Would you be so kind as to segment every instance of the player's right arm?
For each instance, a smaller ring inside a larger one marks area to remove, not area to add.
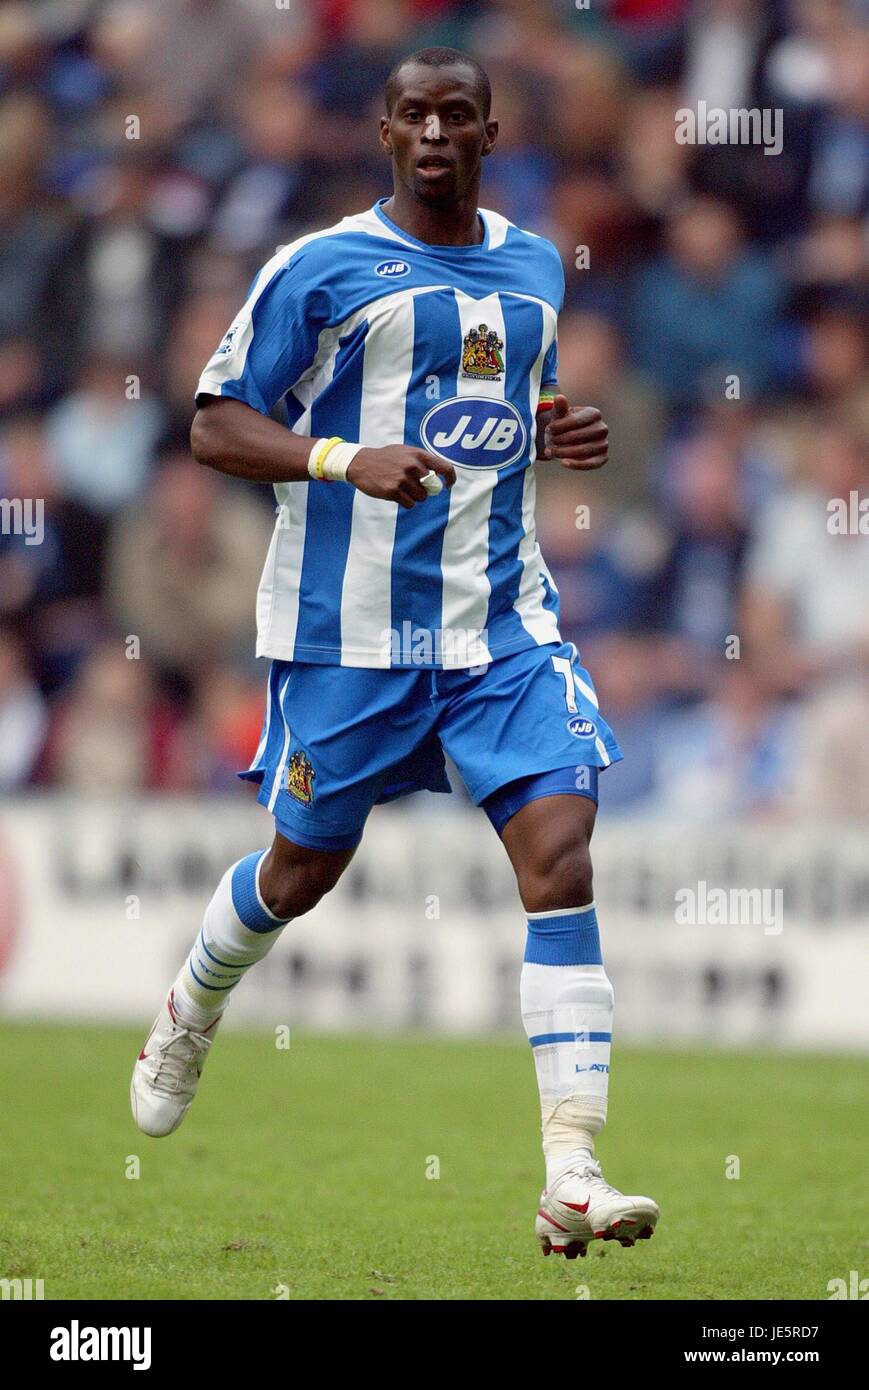
[[[307,393],[325,342],[337,351],[329,331],[344,320],[347,310],[335,272],[337,249],[331,238],[318,239],[279,251],[256,277],[245,303],[202,373],[196,393],[197,412],[191,429],[191,448],[197,461],[230,475],[270,484],[308,480],[318,472],[308,468],[319,438],[298,434],[270,416],[277,403],[305,381]],[[371,496],[409,508],[430,496],[433,479],[425,487],[420,480],[433,472],[449,487],[456,480],[453,467],[423,450],[397,443],[378,448],[358,447],[358,441],[346,441],[357,448],[343,476],[351,484]],[[315,485],[333,485],[323,479]]]
[[[199,404],[191,430],[191,449],[197,461],[228,475],[265,483],[309,481],[308,461],[316,438],[298,435],[252,406],[232,397],[217,397],[199,393]],[[349,466],[346,480],[372,497],[394,501],[407,509],[429,496],[419,479],[431,471],[440,475],[445,485],[450,487],[456,478],[452,466],[423,450],[400,445],[359,449]]]

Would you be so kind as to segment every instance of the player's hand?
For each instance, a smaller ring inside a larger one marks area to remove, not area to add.
[[[396,445],[379,448],[361,448],[351,462],[347,474],[347,480],[361,491],[373,497],[394,501],[406,509],[412,508],[416,503],[425,501],[435,490],[430,479],[428,489],[420,480],[428,474],[435,473],[449,489],[455,481],[455,471],[452,465],[421,449]]]
[[[544,430],[544,458],[560,460],[565,467],[575,470],[588,470],[600,468],[608,461],[608,429],[599,410],[593,407],[570,407],[565,395],[555,395],[553,406]]]

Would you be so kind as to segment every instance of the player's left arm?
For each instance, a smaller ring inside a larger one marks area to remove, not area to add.
[[[564,395],[549,388],[546,393],[547,398],[551,396],[553,404],[547,409],[548,400],[542,399],[538,419],[538,458],[560,460],[564,467],[574,470],[592,470],[604,466],[608,458],[608,429],[599,410],[593,406],[571,407]]]

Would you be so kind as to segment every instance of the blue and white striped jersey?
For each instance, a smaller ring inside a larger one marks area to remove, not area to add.
[[[245,304],[202,374],[196,393],[235,398],[267,414],[283,399],[290,428],[304,436],[340,436],[374,448],[399,443],[423,448],[455,464],[457,483],[408,510],[340,483],[296,482],[275,485],[278,515],[257,599],[257,654],[287,660],[360,667],[479,665],[528,647],[559,641],[557,592],[538,548],[535,531],[535,417],[542,386],[556,381],[556,325],[565,292],[560,254],[549,241],[517,228],[496,212],[481,210],[486,239],[478,246],[447,247],[421,243],[392,224],[382,211],[382,199],[371,209],[281,248],[256,277]]]

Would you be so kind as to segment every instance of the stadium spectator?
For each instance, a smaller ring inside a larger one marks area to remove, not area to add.
[[[215,656],[250,653],[250,623],[259,577],[271,534],[268,512],[237,489],[229,490],[218,476],[179,453],[162,458],[160,469],[143,501],[116,521],[110,537],[106,574],[106,599],[119,631],[136,636],[147,660],[182,674]]]
[[[656,794],[651,809],[662,818],[706,823],[780,814],[782,801],[790,789],[798,758],[798,720],[792,707],[778,697],[761,670],[742,658],[723,662],[712,684],[715,692],[708,700],[674,712],[661,722],[654,744]]]
[[[26,647],[11,628],[0,628],[0,791],[5,793],[27,784],[35,770],[45,737],[48,723],[47,705],[28,668]]]
[[[622,514],[609,507],[595,481],[584,476],[579,482],[575,474],[561,471],[544,476],[538,499],[537,513],[540,544],[560,596],[563,637],[579,644],[589,635],[633,630],[647,618],[651,589],[667,554],[669,538],[664,528],[642,513]]]
[[[600,801],[607,814],[637,814],[649,809],[656,791],[659,776],[667,774],[656,766],[655,747],[661,722],[670,707],[665,688],[666,681],[660,642],[645,635],[627,632],[590,640],[582,649],[582,657],[597,673],[596,688],[602,707],[610,713],[619,731],[619,743],[625,758],[611,767],[600,781]]]
[[[759,516],[747,564],[744,630],[753,655],[777,689],[799,696],[809,695],[815,686],[866,677],[869,666],[869,548],[866,544],[866,514],[858,509],[869,493],[869,467],[864,440],[829,422],[812,440],[807,459],[808,477],[805,484],[775,499]]]
[[[94,357],[85,364],[77,389],[57,403],[46,416],[46,440],[53,454],[57,477],[65,493],[99,514],[109,514],[134,500],[146,485],[165,414],[158,396],[142,388],[138,377],[128,378],[123,363],[110,359]]]
[[[708,660],[722,655],[728,635],[735,632],[735,606],[743,554],[747,539],[747,513],[740,457],[720,432],[706,425],[673,446],[668,464],[667,495],[671,507],[669,552],[656,577],[656,594],[653,602],[661,628],[679,638],[690,649],[691,657],[701,680]]]
[[[0,495],[22,510],[10,513],[13,522],[0,533],[0,614],[25,617],[37,623],[46,605],[95,596],[99,590],[104,524],[86,508],[63,494],[57,469],[43,423],[35,414],[11,419],[0,433]]]
[[[864,737],[854,734],[869,727],[869,680],[864,673],[853,679],[843,681],[806,700],[801,707],[801,745],[791,792],[785,808],[797,819],[807,803],[811,804],[814,815],[825,821],[842,824],[852,820],[862,824],[869,822],[869,745]]]
[[[71,217],[46,197],[42,179],[55,136],[50,109],[35,94],[15,91],[0,98],[0,413],[35,404],[62,381],[63,352],[74,333],[64,270],[72,228]]]
[[[772,390],[776,381],[773,337],[784,289],[773,263],[761,252],[748,247],[737,217],[728,205],[709,198],[699,198],[675,213],[666,226],[666,254],[638,271],[634,327],[637,364],[677,408],[689,406],[716,385],[722,397],[729,377],[738,377],[740,387],[753,396]]]
[[[175,719],[169,708],[154,697],[150,666],[140,659],[130,659],[122,641],[106,640],[89,654],[64,697],[58,702],[45,753],[45,773],[49,780],[74,792],[106,795],[158,789],[162,783],[161,768]]]
[[[570,400],[594,400],[607,422],[614,445],[609,466],[594,480],[602,495],[614,507],[633,507],[650,500],[649,462],[661,443],[666,422],[666,412],[661,398],[625,361],[624,346],[616,324],[600,313],[567,313],[562,315],[559,326],[559,378]]]

